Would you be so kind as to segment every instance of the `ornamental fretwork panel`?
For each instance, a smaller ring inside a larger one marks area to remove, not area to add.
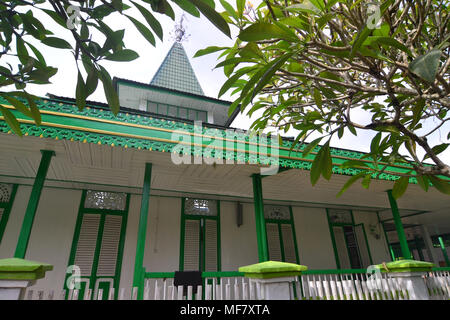
[[[124,211],[126,206],[126,198],[127,198],[125,193],[116,193],[112,192],[98,191],[88,190],[86,193],[86,197],[84,205],[85,208],[98,209],[117,210]]]
[[[0,186],[0,202],[9,202],[11,197],[12,185],[8,184],[5,184],[1,183]]]
[[[331,223],[336,223],[353,224],[352,215],[350,210],[333,209],[329,209],[328,211],[329,217]]]
[[[187,215],[195,215],[212,216],[216,216],[217,214],[217,203],[215,200],[211,200],[197,199],[186,198],[185,200],[185,204],[184,213]]]
[[[290,220],[290,212],[289,207],[285,206],[264,205],[264,213],[265,219],[286,220]]]

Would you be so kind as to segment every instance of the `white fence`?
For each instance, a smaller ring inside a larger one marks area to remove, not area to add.
[[[364,273],[352,273],[350,274],[306,274],[296,277],[290,288],[292,297],[296,300],[409,300],[410,296],[406,285],[401,278],[392,277],[387,273],[378,274],[377,278]],[[173,278],[160,278],[146,279],[144,287],[143,300],[265,300],[265,293],[262,286],[248,278],[240,277],[224,277],[222,278],[206,278],[204,289],[201,285],[196,288],[189,286],[185,288],[173,286]],[[24,298],[28,300],[115,300],[115,289],[110,289],[106,297],[102,289],[94,292],[90,289],[85,291],[82,298],[79,290],[59,291],[50,290],[28,289]],[[423,276],[430,298],[434,300],[450,300],[450,271],[434,271]],[[117,300],[137,300],[138,288],[134,288],[121,288],[117,293]]]

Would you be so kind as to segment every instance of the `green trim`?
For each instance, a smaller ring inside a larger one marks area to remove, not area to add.
[[[264,262],[269,260],[269,254],[268,252],[267,237],[264,214],[264,207],[263,196],[261,175],[257,174],[253,174],[252,177],[253,188],[254,200],[254,207],[256,227],[257,238],[258,248],[258,256],[259,262]]]
[[[138,230],[136,250],[134,271],[133,282],[133,286],[138,288],[138,299],[143,299],[143,289],[144,283],[141,282],[142,274],[146,272],[143,264],[145,249],[146,239],[146,235],[148,220],[149,202],[151,185],[152,167],[152,163],[146,163],[144,176],[142,197],[141,202],[139,225]]]
[[[13,184],[9,201],[5,203],[0,203],[0,208],[4,208],[2,216],[0,220],[0,244],[1,244],[4,232],[6,228],[7,223],[9,219],[9,217],[18,187],[18,184]]]
[[[388,190],[387,192],[394,220],[395,226],[397,231],[398,237],[400,244],[403,257],[403,258],[408,259],[412,259],[412,256],[410,251],[408,245],[406,237],[399,212],[396,200],[395,199],[392,194],[392,190]]]
[[[220,272],[221,270],[221,225],[221,217],[220,204],[220,200],[216,200],[217,202],[217,223],[216,227],[217,233],[217,271]]]
[[[68,266],[73,265],[75,261],[76,252],[79,240],[83,218],[85,214],[95,214],[100,215],[99,228],[97,235],[96,245],[91,273],[89,276],[82,276],[80,277],[89,279],[89,288],[94,289],[98,279],[107,278],[113,278],[113,287],[118,289],[120,282],[121,272],[125,239],[126,230],[130,200],[130,194],[127,194],[125,207],[121,214],[122,218],[121,225],[116,263],[115,276],[98,276],[97,272],[102,240],[105,220],[107,215],[118,215],[118,210],[110,210],[115,213],[111,214],[109,209],[93,210],[90,208],[85,208],[84,206],[86,198],[87,190],[83,190],[81,197],[74,234],[69,257]],[[66,274],[65,280],[63,288],[67,291],[67,280],[70,274]],[[81,300],[86,288],[83,285],[79,296]],[[119,291],[116,289],[114,295],[116,300],[117,299]],[[66,300],[68,297],[68,291],[66,294]],[[101,284],[99,282],[99,288],[101,288]]]
[[[8,258],[4,259],[0,259],[0,280],[35,280],[40,279],[45,277],[46,270],[47,271],[53,270],[53,266],[49,264],[38,262],[26,260],[18,258]]]
[[[444,257],[446,264],[447,267],[450,267],[450,263],[449,258],[447,254],[443,240],[441,236],[438,237],[438,238],[440,246],[441,249],[444,256]]]
[[[19,236],[17,245],[14,256],[16,258],[25,258],[26,253],[35,216],[38,206],[42,190],[44,183],[48,170],[52,156],[54,156],[54,151],[45,150],[41,150],[42,156],[34,183],[32,189]]]
[[[32,119],[27,117],[8,105],[8,101],[0,99],[5,104],[21,123],[21,129],[27,135],[52,138],[103,144],[165,152],[171,152],[179,141],[172,141],[171,137],[174,130],[185,131],[180,135],[190,140],[194,131],[194,125],[180,122],[153,118],[138,114],[121,112],[115,116],[110,111],[96,108],[86,108],[80,111],[73,105],[44,100],[36,101],[42,115],[42,126],[36,127]],[[285,139],[282,144],[279,154],[279,161],[280,167],[286,167],[310,170],[313,161],[320,147],[316,147],[306,158],[301,157],[303,148],[291,150],[292,140]],[[241,150],[233,150],[233,160],[238,161],[243,161],[254,164],[271,162],[266,155],[252,152],[249,144],[258,143],[259,137],[250,137],[244,133],[236,133],[233,139],[243,143],[246,148]],[[350,159],[360,159],[364,153],[354,151],[332,148],[333,166],[333,174],[354,175],[358,174],[362,170],[353,168],[343,169],[339,165]],[[385,172],[376,177],[382,180],[394,180],[398,178],[397,173],[405,173],[411,170],[412,166],[405,164],[395,164],[386,168]],[[226,145],[226,128],[217,128],[215,132],[220,140]],[[212,128],[204,127],[202,133],[208,142],[203,148],[208,152],[207,145],[212,142],[210,138],[206,137]],[[0,132],[10,133],[11,130],[5,121],[0,121]],[[219,159],[224,159],[230,152],[221,152],[216,150],[211,155]],[[192,155],[197,155],[196,148],[192,147],[188,153]],[[416,179],[411,178],[410,183],[417,183]],[[368,161],[368,166],[373,165]]]
[[[305,275],[310,275],[329,274],[349,274],[362,273],[366,273],[367,269],[318,269],[316,270],[311,270],[303,271],[302,274]]]
[[[431,213],[431,211],[420,211],[415,213],[402,216],[399,217],[404,218],[405,218],[413,216],[420,215],[428,213]],[[389,218],[384,220],[381,222],[385,222],[389,221],[394,220],[394,218]]]
[[[385,239],[388,251],[389,251],[392,261],[395,261],[395,256],[392,249],[391,245],[390,245],[386,230],[385,231],[385,226],[383,221],[381,221],[378,210],[377,213],[376,211],[378,221],[381,226],[383,230],[383,232]]]
[[[340,269],[340,261],[336,244],[334,232],[332,223],[331,222],[329,215],[329,210],[330,209],[326,208],[326,212],[327,218],[330,234],[331,239],[333,247],[333,251],[334,251],[336,267],[339,269]]]
[[[181,214],[180,229],[181,227],[180,234],[180,252],[179,265],[179,269],[180,271],[184,271],[184,258],[185,238],[185,213],[184,215],[185,207],[185,199],[183,196],[181,199]]]

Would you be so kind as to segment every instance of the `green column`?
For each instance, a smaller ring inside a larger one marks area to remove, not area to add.
[[[267,242],[266,229],[264,215],[264,208],[263,201],[262,186],[261,175],[257,174],[252,175],[254,198],[254,202],[255,218],[257,235],[258,251],[259,262],[269,261]]]
[[[140,217],[138,231],[138,235],[135,260],[134,276],[133,281],[133,287],[138,287],[138,299],[142,299],[143,295],[143,289],[145,270],[143,266],[147,225],[148,213],[149,205],[150,187],[151,181],[152,163],[146,163],[145,168],[142,197],[141,204]]]
[[[54,151],[46,150],[41,150],[42,155],[40,163],[34,183],[32,188],[31,193],[21,229],[17,245],[14,256],[16,258],[25,258],[27,248],[34,220],[40,197],[46,176],[50,163],[52,156],[54,156]]]
[[[446,262],[446,266],[449,267],[450,265],[449,257],[448,257],[442,237],[439,236],[438,238],[441,249],[444,256],[445,262]]]
[[[397,203],[395,199],[392,194],[392,190],[388,190],[387,192],[393,215],[394,221],[400,244],[403,258],[406,259],[412,259],[412,258],[408,245],[406,237],[399,212],[398,209]]]

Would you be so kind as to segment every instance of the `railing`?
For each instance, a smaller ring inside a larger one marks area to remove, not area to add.
[[[407,285],[399,278],[393,277],[388,273],[382,273],[375,277],[366,273],[366,269],[350,269],[346,270],[309,270],[304,272],[291,283],[291,296],[296,300],[410,300]],[[196,288],[190,286],[186,288],[173,286],[174,272],[167,272],[155,273],[145,273],[145,278],[143,300],[265,300],[265,294],[261,286],[239,272],[205,272],[201,274],[205,284]],[[432,272],[428,273],[423,277],[431,299],[440,300],[450,299],[450,268],[434,268]],[[107,296],[103,294],[103,290],[99,289],[94,295],[91,288],[84,292],[84,296],[80,297],[80,290],[68,290],[67,295],[67,300],[114,300],[114,287],[108,291]],[[50,290],[28,289],[25,295],[25,300],[64,300],[66,296],[66,290],[58,291]],[[137,300],[138,288],[133,288],[120,288],[117,296],[118,300]]]

